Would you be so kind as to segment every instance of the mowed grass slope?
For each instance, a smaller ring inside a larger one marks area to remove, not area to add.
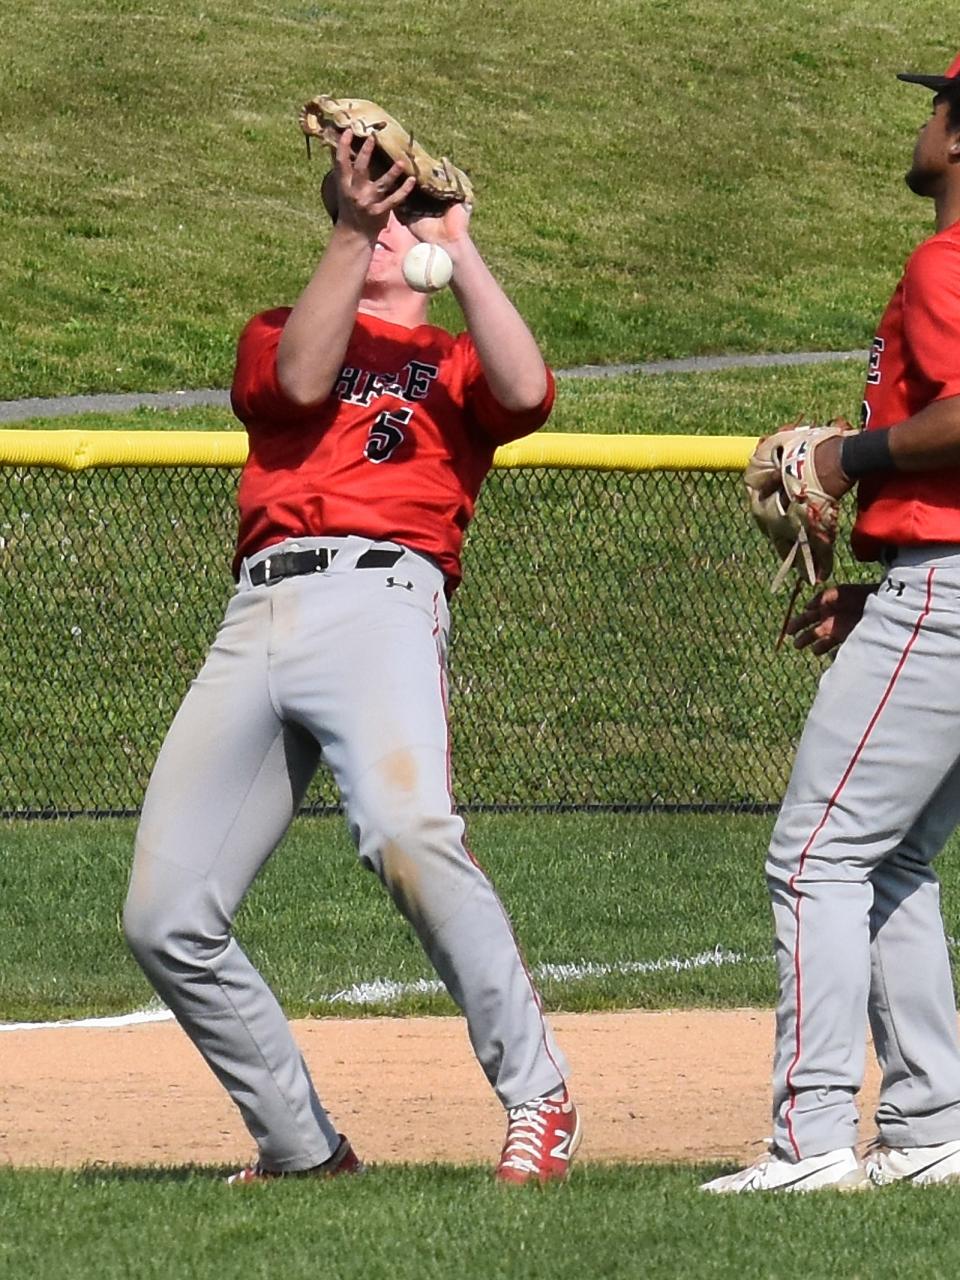
[[[238,328],[253,310],[296,298],[328,233],[316,194],[325,159],[308,166],[295,116],[303,100],[318,91],[376,97],[416,129],[421,140],[470,169],[478,190],[475,236],[557,364],[733,350],[826,349],[864,346],[903,256],[929,225],[930,208],[908,194],[900,180],[929,97],[894,80],[897,69],[942,70],[955,50],[934,0],[855,0],[839,9],[829,0],[782,6],[714,0],[527,0],[505,7],[448,0],[417,6],[389,0],[186,5],[179,0],[92,0],[82,5],[6,0],[0,68],[0,289],[0,398],[102,390],[139,390],[226,384]],[[454,323],[454,303],[445,297],[437,315]]]

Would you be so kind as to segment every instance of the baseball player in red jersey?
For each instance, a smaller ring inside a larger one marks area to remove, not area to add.
[[[318,266],[295,306],[255,315],[240,336],[232,395],[233,409],[249,430],[250,450],[239,487],[238,585],[219,633],[164,742],[144,802],[124,919],[128,941],[145,972],[237,1104],[258,1147],[257,1162],[230,1181],[247,1182],[304,1172],[325,1176],[359,1170],[359,1160],[323,1108],[278,1002],[230,933],[239,902],[288,827],[321,758],[333,771],[362,864],[380,877],[463,1013],[477,1058],[509,1115],[497,1177],[505,1183],[563,1178],[579,1141],[579,1119],[565,1087],[566,1068],[520,955],[507,917],[490,883],[468,850],[450,795],[446,673],[449,598],[460,579],[460,545],[497,445],[533,431],[547,419],[554,398],[554,382],[529,331],[487,268],[469,235],[469,211],[456,204],[441,218],[401,223],[394,214],[413,187],[396,165],[378,182],[370,176],[371,138],[354,158],[346,131],[322,190],[335,226]],[[402,280],[402,257],[419,239],[443,243],[454,264],[453,288],[468,330],[456,337],[427,323],[427,299]]]
[[[885,575],[876,588],[845,585],[825,589],[790,624],[797,646],[823,653],[842,646],[824,676],[806,724],[769,852],[767,874],[774,912],[779,989],[774,1070],[774,1135],[769,1153],[750,1167],[706,1184],[707,1191],[853,1189],[903,1180],[924,1184],[960,1181],[960,1049],[948,951],[932,863],[960,819],[960,476],[960,56],[943,76],[900,76],[934,90],[932,113],[920,131],[907,181],[913,192],[934,199],[937,232],[914,251],[880,323],[870,356],[861,433],[819,444],[815,461],[829,491],[838,497],[856,482],[858,510],[852,541],[858,558],[882,563]],[[862,1081],[868,1015],[882,1072],[876,1141],[858,1158],[856,1095]]]

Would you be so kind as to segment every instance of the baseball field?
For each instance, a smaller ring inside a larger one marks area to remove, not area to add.
[[[307,162],[295,119],[301,101],[319,91],[377,98],[470,172],[478,193],[475,238],[559,369],[701,355],[863,351],[909,248],[928,231],[930,210],[900,182],[928,96],[895,81],[896,70],[942,71],[956,52],[945,12],[930,0],[790,0],[775,9],[756,0],[522,0],[514,5],[284,0],[272,3],[1,0],[0,101],[7,126],[0,141],[0,399],[226,387],[238,328],[254,310],[294,299],[327,235],[316,194],[324,161]],[[770,814],[480,813],[469,817],[471,843],[496,882],[571,1060],[586,1131],[580,1160],[567,1186],[513,1195],[491,1182],[503,1126],[451,1004],[375,880],[358,869],[341,818],[301,818],[246,901],[236,931],[293,1018],[324,1097],[371,1167],[366,1178],[229,1190],[220,1177],[252,1154],[237,1117],[158,1005],[123,944],[119,921],[136,824],[128,817],[0,824],[0,1275],[40,1277],[658,1277],[950,1277],[960,1269],[952,1189],[896,1187],[859,1196],[703,1197],[703,1178],[754,1156],[767,1132],[774,969],[762,868]],[[797,415],[856,417],[863,367],[839,358],[812,366],[562,379],[552,431],[756,434]],[[29,428],[228,429],[227,410],[214,407],[28,419]],[[3,679],[2,754],[15,757],[31,732],[31,686]],[[955,838],[941,864],[948,934],[960,938],[960,873]],[[773,631],[765,581],[757,581],[755,615],[729,624]],[[684,611],[639,608],[636,627],[670,629]],[[686,709],[665,698],[661,717],[682,740]],[[712,582],[707,567],[687,588],[706,608]],[[436,322],[458,327],[451,298],[439,296]],[[863,1138],[871,1136],[872,1074],[865,1088]],[[572,645],[585,621],[571,615]]]

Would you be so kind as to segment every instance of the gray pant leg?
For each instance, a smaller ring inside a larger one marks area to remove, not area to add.
[[[957,626],[955,573],[944,573],[947,582],[930,606],[926,568],[899,569],[904,590],[880,592],[824,677],[806,725],[769,852],[767,874],[773,908],[780,989],[774,1069],[774,1134],[777,1147],[794,1159],[853,1144],[857,1129],[855,1097],[862,1080],[870,973],[870,942],[876,868],[898,851],[960,754],[960,686],[947,675],[960,659],[960,630]],[[937,934],[928,943],[930,964],[937,965]]]
[[[875,1046],[882,1071],[882,1085],[876,1119],[881,1137],[893,1146],[929,1145],[960,1139],[960,1046],[950,962],[940,907],[940,884],[930,866],[960,819],[960,767],[954,768],[897,851],[876,869],[873,878],[875,898],[871,921],[871,982],[869,1011]]]
[[[451,810],[445,694],[446,609],[436,572],[422,573],[404,561],[389,572],[337,570],[345,556],[323,578],[286,584],[297,591],[296,608],[291,598],[291,617],[328,638],[323,684],[297,674],[295,662],[284,674],[284,689],[297,692],[290,710],[319,738],[342,795],[361,862],[378,875],[413,928],[448,991],[465,1014],[471,1043],[485,1073],[505,1107],[515,1105],[560,1087],[567,1070],[519,952],[510,924],[492,885],[465,846],[463,821]],[[411,588],[387,586],[387,578],[411,580]],[[309,651],[310,644],[291,644],[291,654]]]
[[[348,816],[362,863],[378,875],[402,914],[410,922],[438,975],[465,1016],[471,1044],[484,1073],[505,1107],[512,1107],[562,1086],[569,1069],[542,1011],[537,991],[522,959],[509,920],[489,879],[467,850],[462,819],[443,810],[439,794],[434,804],[426,790],[421,790],[416,814],[396,804],[368,779],[361,780]],[[443,767],[443,758],[419,748],[410,755],[419,767],[432,772]]]
[[[300,1053],[276,999],[229,932],[236,910],[246,891],[287,828],[316,765],[318,747],[299,729],[283,725],[271,702],[268,685],[269,599],[260,591],[235,596],[205,664],[188,693],[163,744],[145,798],[124,917],[127,939],[143,970],[236,1103],[267,1164],[278,1169],[306,1168],[325,1161],[337,1145],[337,1133],[320,1105]]]

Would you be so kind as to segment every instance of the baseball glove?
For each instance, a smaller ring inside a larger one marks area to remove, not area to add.
[[[400,221],[407,222],[420,217],[440,217],[454,203],[473,203],[473,189],[468,176],[445,157],[436,160],[415,140],[413,135],[375,103],[367,100],[345,98],[337,99],[321,94],[306,103],[300,115],[300,125],[307,139],[308,151],[311,138],[316,137],[331,151],[335,151],[341,133],[349,129],[354,135],[353,149],[355,154],[372,133],[376,138],[376,147],[369,167],[373,179],[381,177],[396,161],[402,163],[405,175],[417,178],[416,186],[395,212]]]
[[[771,584],[771,591],[778,591],[793,566],[812,584],[824,581],[831,573],[840,501],[826,493],[821,485],[814,461],[815,450],[821,442],[854,429],[845,420],[836,419],[825,425],[812,424],[799,420],[760,440],[746,467],[744,477],[753,516],[761,530],[771,541],[782,562]]]

